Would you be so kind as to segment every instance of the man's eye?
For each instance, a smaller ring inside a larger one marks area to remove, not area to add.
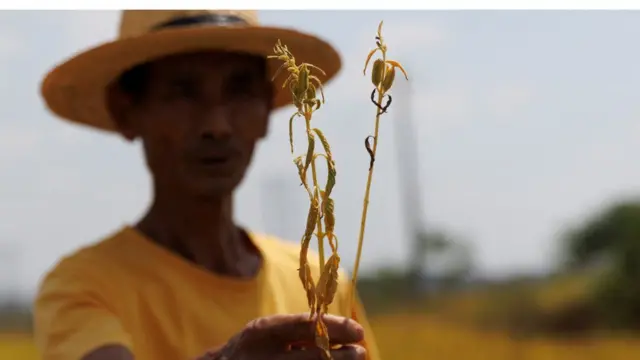
[[[254,95],[256,92],[258,87],[257,84],[258,83],[254,75],[248,72],[236,74],[228,78],[227,82],[226,89],[230,95]]]
[[[177,96],[188,98],[194,98],[197,94],[197,88],[195,84],[191,81],[185,80],[180,81],[176,81],[172,83],[170,87],[170,91],[172,95]]]

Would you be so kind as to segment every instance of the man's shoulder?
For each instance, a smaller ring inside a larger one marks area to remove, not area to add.
[[[266,256],[271,258],[276,257],[282,260],[293,260],[297,262],[300,251],[300,245],[294,242],[277,236],[264,233],[250,231],[250,234],[255,243]]]
[[[278,264],[278,266],[289,267],[295,267],[296,270],[299,266],[299,260],[301,247],[299,243],[281,238],[277,236],[251,232],[251,234],[261,248],[261,249],[272,261],[275,260]],[[307,255],[308,262],[312,270],[313,276],[319,276],[320,270],[319,253],[313,249],[309,248]],[[342,266],[340,271],[341,275],[342,280],[346,272]]]
[[[121,229],[117,231],[97,239],[75,250],[69,252],[64,255],[45,273],[40,282],[40,288],[48,284],[63,282],[73,282],[80,278],[88,278],[101,272],[108,273],[108,268],[111,261],[108,259],[113,258],[114,251],[118,246],[124,236],[124,230]]]

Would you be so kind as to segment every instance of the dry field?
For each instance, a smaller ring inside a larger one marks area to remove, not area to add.
[[[516,341],[498,333],[481,332],[428,317],[414,314],[373,317],[372,322],[379,344],[383,359],[424,360],[424,359],[499,360],[623,360],[640,358],[640,339],[609,339],[605,338],[579,341]],[[15,360],[38,360],[37,353],[28,335],[0,335],[0,359]]]
[[[436,319],[409,314],[405,315],[396,314],[372,319],[374,328],[383,359],[423,360],[425,359],[504,360],[622,360],[640,358],[640,339],[604,338],[578,341],[566,341],[540,340],[518,341],[500,333],[482,332]]]

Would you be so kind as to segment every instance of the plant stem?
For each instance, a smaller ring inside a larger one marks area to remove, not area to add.
[[[322,223],[319,215],[316,220],[317,228],[318,247],[319,257],[319,264],[321,270],[324,265],[324,241],[323,243],[324,235],[322,229]],[[311,162],[312,178],[314,186],[314,193],[319,190],[315,161],[314,157]],[[310,125],[311,117],[310,113],[305,115],[306,129],[309,134],[311,131],[311,123]]]
[[[350,302],[352,310],[354,304],[356,291],[357,279],[364,238],[369,201],[370,191],[375,163],[375,160],[371,165],[369,171],[365,191],[359,235],[357,252],[352,277]],[[374,161],[377,149],[379,128],[380,117],[382,114],[382,110],[378,109],[377,110],[375,121],[375,125],[372,152]],[[381,104],[383,100],[384,95],[378,88],[378,104]],[[383,62],[385,59],[385,54],[383,54]]]

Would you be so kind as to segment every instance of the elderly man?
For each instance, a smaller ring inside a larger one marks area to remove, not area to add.
[[[119,39],[81,53],[53,69],[43,81],[42,94],[49,108],[63,119],[121,135],[130,141],[140,140],[153,182],[153,200],[141,220],[65,257],[43,278],[35,303],[35,336],[45,360],[185,360],[190,359],[267,360],[319,359],[320,353],[316,347],[296,344],[313,344],[315,333],[308,317],[307,300],[297,275],[298,246],[239,227],[232,217],[233,193],[242,180],[251,161],[257,142],[267,134],[270,112],[291,102],[288,93],[269,81],[279,64],[266,59],[279,39],[289,47],[300,61],[310,62],[326,70],[328,81],[341,67],[339,55],[330,45],[316,37],[293,30],[260,26],[254,11],[123,11]],[[360,304],[350,308],[349,285],[343,272],[338,293],[326,321],[333,345],[332,356],[335,360],[360,359],[379,359]],[[312,263],[316,280],[320,264]]]

